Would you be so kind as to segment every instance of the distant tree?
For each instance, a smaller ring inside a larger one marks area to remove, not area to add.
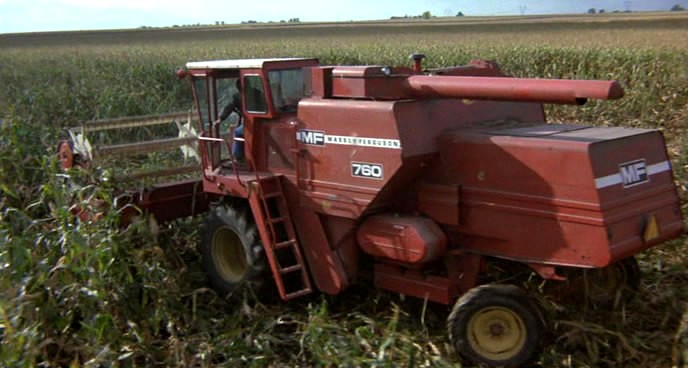
[[[602,14],[606,11],[603,9],[599,9],[598,12],[598,14]]]
[[[429,19],[433,16],[432,15],[430,11],[424,11],[421,15],[422,18],[425,19]]]
[[[590,14],[596,14],[596,10],[595,8],[591,8],[589,9],[588,9],[587,13]]]
[[[685,9],[682,5],[678,4],[675,5],[669,10],[674,11],[684,11]]]
[[[460,11],[455,15],[458,17],[462,17],[465,15]]]

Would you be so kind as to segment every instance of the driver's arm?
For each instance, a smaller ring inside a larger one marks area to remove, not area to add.
[[[227,119],[232,112],[234,111],[235,107],[233,102],[231,102],[224,106],[220,113],[217,121],[218,123],[223,121]]]

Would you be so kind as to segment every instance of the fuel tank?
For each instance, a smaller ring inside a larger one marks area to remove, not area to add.
[[[426,215],[451,228],[462,247],[473,252],[528,262],[589,267],[602,267],[654,245],[678,236],[685,230],[670,163],[662,134],[658,130],[591,127],[578,125],[526,124],[497,126],[484,122],[443,134],[440,138],[440,162],[431,176],[433,185],[422,185],[419,194],[419,206]],[[458,185],[460,195],[443,197],[435,194],[455,191]]]
[[[432,219],[413,216],[401,216],[389,214],[371,216],[362,223],[357,232],[357,239],[360,246],[365,252],[375,257],[396,261],[408,264],[420,264],[432,261],[443,255],[447,246],[447,238],[437,224]]]

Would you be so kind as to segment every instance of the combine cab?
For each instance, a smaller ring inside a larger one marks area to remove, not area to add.
[[[202,234],[203,265],[217,290],[228,293],[246,285],[259,286],[272,278],[282,299],[286,301],[317,291],[334,295],[344,292],[350,285],[369,276],[378,288],[454,306],[447,322],[450,338],[457,351],[469,361],[494,366],[516,366],[524,363],[536,352],[543,326],[539,307],[525,291],[513,285],[477,284],[478,277],[493,260],[511,261],[531,268],[545,279],[563,283],[565,271],[576,269],[616,270],[620,288],[630,273],[638,273],[633,254],[681,235],[685,230],[662,133],[655,130],[547,124],[542,103],[583,104],[588,99],[618,99],[624,92],[615,81],[573,81],[510,78],[493,63],[480,61],[465,66],[422,71],[422,55],[416,55],[414,68],[378,66],[319,66],[316,59],[264,59],[191,62],[178,74],[191,82],[196,109],[195,144],[200,162],[196,177],[151,188],[132,200],[160,222],[209,210]],[[174,141],[193,148],[187,136]],[[64,152],[72,152],[75,144],[64,143]]]

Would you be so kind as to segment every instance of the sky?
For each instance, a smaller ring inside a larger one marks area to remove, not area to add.
[[[460,11],[467,15],[508,15],[529,14],[584,13],[588,8],[604,9],[608,11],[629,9],[633,11],[667,10],[677,3],[688,8],[688,0],[477,0],[417,0],[413,1],[391,0],[340,0],[336,1],[316,0],[227,0],[223,1],[205,0],[0,0],[0,33],[103,29],[137,28],[143,26],[153,26],[157,27],[188,24],[213,24],[219,20],[229,24],[252,20],[264,22],[299,18],[302,22],[315,21],[341,21],[387,19],[392,16],[415,15],[428,11],[437,16],[454,15]]]

